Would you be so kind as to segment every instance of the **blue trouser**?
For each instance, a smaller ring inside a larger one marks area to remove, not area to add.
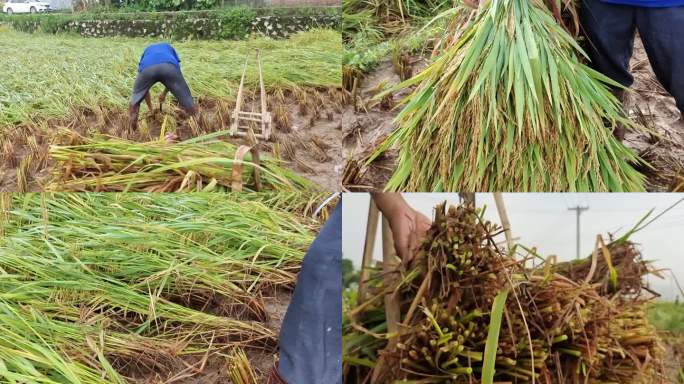
[[[593,68],[626,87],[632,86],[633,78],[629,70],[629,63],[632,56],[636,29],[639,32],[650,62],[659,81],[674,98],[680,111],[684,111],[684,45],[681,40],[684,35],[684,7],[652,8],[629,6],[605,3],[600,0],[582,0],[581,15],[582,26],[589,41],[587,49]]]
[[[280,358],[278,371],[283,379],[289,384],[342,384],[342,282],[341,261],[342,263],[341,236],[342,214],[340,201],[329,219],[322,229],[305,256],[292,299],[284,319],[280,334]]]

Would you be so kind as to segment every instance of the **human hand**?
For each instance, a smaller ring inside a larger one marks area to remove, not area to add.
[[[406,264],[410,262],[423,239],[427,231],[431,227],[431,222],[426,216],[409,206],[400,194],[396,193],[375,193],[373,197],[379,209],[388,221],[392,232],[395,249],[402,262]]]

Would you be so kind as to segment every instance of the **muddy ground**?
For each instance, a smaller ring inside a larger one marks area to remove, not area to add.
[[[138,129],[133,132],[126,128],[127,115],[123,110],[100,107],[84,110],[73,111],[72,118],[44,120],[3,128],[0,138],[0,191],[40,191],[49,178],[54,165],[48,156],[49,145],[71,145],[79,143],[81,137],[90,137],[101,134],[142,142],[158,140],[163,124],[167,133],[173,132],[179,141],[200,135],[229,129],[234,103],[221,101],[199,99],[202,119],[194,125],[175,107],[167,103],[162,111],[148,112],[146,107],[142,107]],[[308,89],[306,93],[269,95],[269,107],[274,123],[271,140],[259,142],[260,153],[277,156],[285,161],[285,166],[320,186],[321,190],[340,190],[342,155],[339,146],[341,139],[341,124],[345,94],[336,89]],[[247,140],[225,136],[221,139],[237,144],[245,144]],[[248,109],[254,103],[248,102]]]
[[[678,132],[672,126],[681,116],[672,97],[660,86],[652,70],[641,41],[637,39],[635,53],[631,65],[635,80],[633,91],[626,101],[625,106],[631,117],[648,127],[654,133],[650,134],[629,132],[624,143],[634,149],[655,168],[641,170],[647,177],[649,191],[684,191],[684,132]],[[393,121],[399,110],[392,107],[410,93],[406,90],[394,95],[389,103],[380,103],[369,100],[380,91],[401,82],[395,71],[392,61],[388,58],[362,80],[358,93],[356,108],[352,106],[347,107],[343,116],[343,155],[347,162],[343,177],[343,184],[346,189],[358,191],[376,189],[382,189],[393,173],[397,159],[397,148],[391,149],[370,165],[364,166],[363,161],[395,128]],[[413,58],[413,74],[420,72],[428,62],[421,56]]]

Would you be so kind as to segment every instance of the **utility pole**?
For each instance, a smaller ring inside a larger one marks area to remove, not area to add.
[[[570,208],[568,208],[568,210],[577,212],[576,213],[576,258],[580,260],[580,217],[582,212],[589,210],[588,206],[583,207],[578,205],[578,206]]]
[[[476,203],[475,198],[475,193],[459,192],[460,203],[466,205],[470,205],[474,207],[475,207]]]

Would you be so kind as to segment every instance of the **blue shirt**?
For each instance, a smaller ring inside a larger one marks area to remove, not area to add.
[[[684,0],[602,0],[603,2],[608,3],[640,7],[660,8],[684,6]]]
[[[169,43],[157,43],[148,46],[144,51],[141,57],[138,68],[138,72],[142,72],[146,68],[150,66],[165,63],[169,63],[174,65],[180,69],[180,60],[174,48]]]

